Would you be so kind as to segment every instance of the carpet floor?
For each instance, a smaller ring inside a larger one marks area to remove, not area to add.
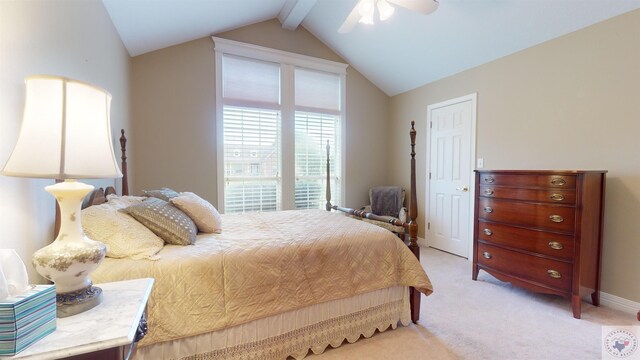
[[[379,333],[367,339],[362,338],[354,344],[346,344],[336,349],[330,348],[320,355],[308,355],[307,360],[351,359],[455,359],[528,360],[547,359],[552,360],[601,359],[602,326],[640,325],[635,316],[604,307],[596,307],[586,302],[582,302],[582,319],[573,319],[569,300],[561,297],[530,292],[500,281],[481,270],[477,281],[471,281],[471,264],[468,260],[430,248],[421,248],[422,264],[431,278],[435,292],[429,297],[423,296],[419,323]]]

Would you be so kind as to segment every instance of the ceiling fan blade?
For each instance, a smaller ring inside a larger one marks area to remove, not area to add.
[[[347,17],[344,22],[338,30],[338,33],[344,34],[349,32],[357,25],[360,18],[360,15],[358,7],[359,3],[358,3]]]
[[[401,6],[410,10],[418,12],[427,15],[435,11],[438,7],[439,3],[435,0],[386,0],[389,2]]]

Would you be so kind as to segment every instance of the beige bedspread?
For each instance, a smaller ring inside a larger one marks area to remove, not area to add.
[[[415,257],[403,243],[391,233],[376,226],[341,215],[320,210],[270,212],[223,216],[223,234],[200,234],[194,246],[165,245],[157,261],[107,258],[91,276],[94,283],[106,282],[152,276],[156,281],[148,306],[149,333],[143,340],[142,345],[204,333],[317,303],[346,297],[396,285],[413,286],[423,293],[430,294],[432,290],[430,280]]]

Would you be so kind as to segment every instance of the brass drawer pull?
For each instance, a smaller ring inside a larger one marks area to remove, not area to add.
[[[563,244],[562,244],[558,242],[552,241],[548,243],[548,247],[555,250],[562,250],[564,248]]]
[[[484,192],[485,195],[492,195],[494,194],[494,190],[490,189],[485,189]]]
[[[564,220],[564,218],[562,216],[558,215],[550,215],[549,218],[552,222],[558,223],[562,223]]]
[[[492,230],[485,228],[483,231],[485,235],[491,236],[493,234]]]
[[[552,278],[557,279],[561,278],[561,273],[555,270],[547,270],[547,272],[548,276]]]
[[[566,185],[566,180],[565,180],[562,178],[554,178],[551,180],[551,184],[555,186],[562,186]]]
[[[489,259],[493,258],[492,257],[492,255],[488,252],[483,252],[483,254],[482,254],[484,258]]]
[[[550,199],[556,201],[561,201],[565,199],[564,195],[555,193],[555,194],[550,195]]]
[[[495,178],[494,178],[490,176],[489,176],[484,179],[486,183],[491,183],[495,182]]]
[[[492,213],[493,211],[494,210],[490,207],[484,207],[483,211],[484,210],[486,213]]]

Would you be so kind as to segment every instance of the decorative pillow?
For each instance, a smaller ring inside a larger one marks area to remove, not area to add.
[[[84,231],[89,238],[105,243],[107,250],[106,256],[114,258],[151,259],[153,260],[158,259],[157,253],[164,247],[164,241],[140,223],[130,216],[124,213],[118,212],[118,208],[109,202],[103,204],[86,208],[82,212],[81,218]]]
[[[169,188],[163,187],[163,188],[155,190],[144,190],[143,193],[148,197],[154,197],[168,202],[171,198],[179,196],[179,193]]]
[[[183,192],[178,196],[173,198],[169,201],[191,218],[196,225],[199,231],[207,233],[220,233],[222,230],[222,219],[218,211],[212,204],[191,192]]]
[[[118,209],[126,208],[133,205],[140,204],[143,200],[148,198],[143,196],[119,196],[112,194],[107,195],[107,200],[109,204]]]
[[[195,243],[197,231],[197,227],[189,217],[175,206],[168,202],[155,197],[151,197],[138,204],[119,210],[131,215],[150,230],[161,238],[167,243],[177,245],[189,245]]]

